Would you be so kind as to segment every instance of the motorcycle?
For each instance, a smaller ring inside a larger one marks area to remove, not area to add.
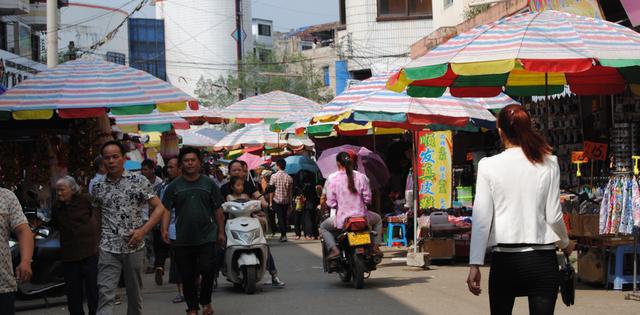
[[[325,245],[325,241],[322,239],[323,259],[323,267],[325,272],[330,273],[338,273],[342,281],[346,283],[352,282],[356,289],[362,289],[364,286],[364,280],[369,278],[371,271],[376,270],[376,266],[383,260],[380,255],[373,252],[372,238],[376,236],[374,231],[372,231],[365,217],[351,217],[346,220],[344,227],[336,239],[336,243],[340,253],[339,257],[332,259],[328,259],[329,252]]]
[[[32,277],[29,282],[19,283],[16,298],[20,300],[27,300],[37,298],[43,298],[48,306],[48,297],[54,297],[63,295],[65,283],[63,275],[62,262],[60,258],[60,249],[59,234],[51,232],[47,225],[48,219],[43,209],[29,208],[24,208],[23,211],[28,220],[34,235],[34,249],[32,259]],[[10,241],[10,246],[14,270],[20,262],[20,254],[18,241],[14,239]]]
[[[265,272],[268,253],[268,246],[259,220],[250,215],[255,212],[260,210],[260,201],[255,200],[249,201],[238,201],[227,202],[222,205],[224,212],[230,215],[226,223],[225,228],[226,239],[227,239],[225,252],[224,263],[222,270],[223,275],[236,287],[241,288],[248,294],[253,294],[256,290],[257,284],[262,278]]]

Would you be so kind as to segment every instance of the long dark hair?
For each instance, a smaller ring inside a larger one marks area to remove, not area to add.
[[[528,160],[532,163],[542,163],[547,155],[551,154],[552,148],[542,136],[533,128],[533,124],[530,117],[524,109],[518,105],[509,105],[501,110],[498,116],[497,123],[503,134],[510,143],[514,145],[520,146]]]
[[[354,167],[354,162],[352,156],[347,152],[341,152],[336,156],[336,160],[338,164],[345,168],[348,179],[348,188],[351,193],[355,194],[358,192],[355,186],[353,171]]]

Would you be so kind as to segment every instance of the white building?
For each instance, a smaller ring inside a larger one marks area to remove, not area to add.
[[[85,51],[105,37],[110,32],[116,28],[138,5],[139,1],[117,0],[102,1],[98,0],[69,0],[69,6],[61,9],[61,17],[58,46],[60,51],[66,51],[70,41],[74,42],[75,48]],[[127,22],[125,22],[110,40],[95,50],[94,54],[112,62],[129,65],[129,47]],[[139,11],[132,16],[138,18],[155,18],[155,10],[152,6],[153,2],[149,2]]]
[[[167,80],[173,85],[194,96],[197,83],[201,78],[216,80],[221,77],[237,73],[238,52],[237,43],[234,37],[236,28],[236,3],[240,3],[242,34],[241,53],[252,52],[253,48],[251,0],[156,0],[157,14],[158,18],[164,19],[167,75]]]
[[[383,72],[399,68],[409,62],[408,52],[412,44],[442,26],[450,26],[458,24],[464,20],[464,10],[470,0],[339,0],[341,22],[346,26],[345,30],[338,33],[337,47],[341,56],[348,60],[348,68],[355,78],[367,77],[372,72]]]
[[[257,47],[261,47],[267,49],[272,49],[274,44],[273,41],[273,21],[264,19],[256,18],[252,18],[252,33],[254,40],[254,45]]]

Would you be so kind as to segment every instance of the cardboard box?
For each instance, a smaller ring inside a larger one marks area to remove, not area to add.
[[[587,237],[599,237],[599,214],[586,214],[580,215],[575,212],[571,214],[570,224],[571,226],[570,235],[574,236]]]
[[[443,238],[436,238],[432,239],[427,239],[424,243],[423,247],[423,251],[429,253],[430,259],[453,259],[455,255],[455,242],[453,239]]]

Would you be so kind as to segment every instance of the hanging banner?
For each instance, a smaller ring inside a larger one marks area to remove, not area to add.
[[[556,10],[583,16],[602,19],[603,15],[597,0],[529,0],[529,7],[532,12],[544,11],[545,10]]]
[[[417,158],[418,166],[419,202],[421,209],[434,208],[445,209],[451,207],[452,188],[452,135],[451,131],[443,131],[437,132],[423,131],[418,134],[418,154]]]

